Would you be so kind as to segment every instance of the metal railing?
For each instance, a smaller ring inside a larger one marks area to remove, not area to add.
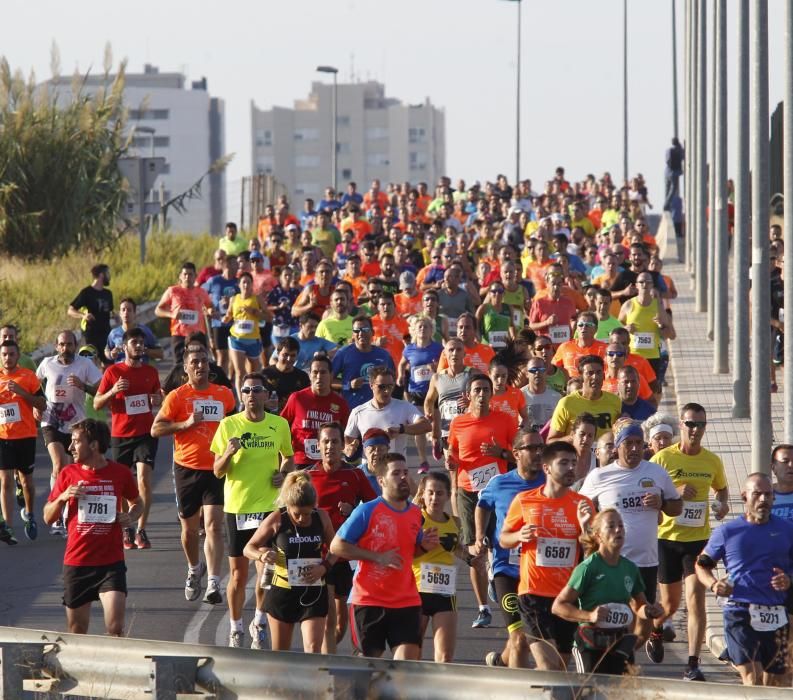
[[[744,698],[790,699],[790,689],[751,688],[640,677],[609,677],[426,662],[401,662],[353,657],[311,655],[291,652],[273,652],[133,639],[120,639],[6,627],[0,627],[0,696],[5,700],[71,698],[186,700],[192,699],[237,700],[268,698],[316,698],[428,700],[485,700],[489,698],[542,698],[548,700],[598,700],[623,696],[641,700],[689,700],[717,695],[720,700]]]

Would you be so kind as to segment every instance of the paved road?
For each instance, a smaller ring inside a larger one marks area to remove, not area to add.
[[[133,550],[127,553],[129,592],[126,628],[130,637],[226,645],[229,626],[225,606],[214,607],[200,602],[188,603],[183,596],[185,565],[179,541],[179,529],[175,511],[170,467],[171,455],[170,440],[162,440],[155,470],[155,495],[148,532],[153,544],[152,549],[144,551]],[[65,631],[65,618],[61,604],[62,587],[60,574],[64,541],[50,535],[44,526],[37,541],[29,542],[23,537],[16,521],[20,544],[15,547],[0,546],[0,625]],[[498,614],[494,614],[494,626],[488,629],[470,629],[476,606],[467,577],[461,577],[461,589],[459,597],[460,622],[456,660],[465,663],[481,664],[486,653],[503,645],[506,634]],[[686,651],[684,643],[676,642],[667,646],[667,657],[663,665],[651,665],[642,651],[637,655],[643,673],[679,679],[686,661]],[[710,680],[737,683],[737,675],[705,652],[702,669]],[[40,444],[36,464],[39,511],[48,488],[49,461],[44,448]],[[101,616],[96,609],[90,631],[96,634],[103,633]],[[251,587],[246,608],[246,627],[253,613]],[[349,636],[341,646],[340,653],[349,653]],[[425,643],[425,658],[431,658],[431,643]],[[293,649],[301,650],[297,638]],[[682,628],[678,638],[686,637]]]

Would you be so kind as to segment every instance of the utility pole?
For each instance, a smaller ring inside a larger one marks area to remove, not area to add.
[[[713,287],[714,291],[713,317],[714,335],[713,373],[718,374],[727,373],[729,369],[728,358],[729,331],[728,326],[728,270],[729,266],[728,251],[727,180],[727,142],[728,136],[727,113],[727,45],[726,0],[715,0],[716,14],[714,29],[716,40],[714,59],[715,65],[715,139],[714,157],[715,204],[713,217],[714,259]]]

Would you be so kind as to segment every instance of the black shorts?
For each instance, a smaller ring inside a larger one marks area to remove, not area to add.
[[[327,585],[334,586],[334,597],[338,599],[347,599],[352,588],[353,572],[348,561],[337,561],[328,572],[325,578]]]
[[[293,624],[309,619],[327,617],[329,604],[326,585],[320,586],[302,586],[289,589],[272,586],[265,592],[265,613],[284,623]]]
[[[231,326],[227,326],[213,327],[212,330],[213,337],[216,349],[221,351],[229,349],[229,338]]]
[[[638,567],[640,575],[644,583],[645,589],[645,596],[649,604],[650,603],[655,603],[657,598],[658,566],[653,566],[651,567]]]
[[[437,613],[446,612],[455,612],[457,608],[456,603],[456,594],[451,596],[434,593],[420,593],[421,601],[421,612],[423,616],[432,617]]]
[[[498,603],[499,602],[506,628],[510,633],[523,628],[523,621],[521,616],[517,592],[518,588],[518,580],[506,575],[502,573],[496,573],[493,580]]]
[[[475,541],[475,518],[474,514],[478,501],[478,493],[473,491],[467,491],[457,488],[457,504],[458,514],[461,521],[460,536],[460,543],[464,545],[472,545]],[[452,474],[452,479],[457,475]]]
[[[662,584],[678,583],[688,576],[695,574],[695,563],[697,558],[702,552],[708,540],[688,542],[680,542],[663,539],[659,539],[658,544],[659,563],[658,570],[658,582]]]
[[[386,608],[378,606],[363,606],[350,604],[351,636],[354,647],[365,656],[381,655],[385,650],[387,645],[392,649],[404,644],[421,645],[420,626],[421,606],[414,606],[399,608]]]
[[[543,640],[554,641],[559,652],[568,655],[572,650],[574,636],[578,623],[566,621],[550,612],[554,598],[525,594],[518,597],[520,611],[524,626],[524,630],[529,639],[530,643]]]
[[[406,398],[410,403],[419,408],[423,411],[424,401],[426,397],[426,393],[419,393],[407,391],[406,394]]]
[[[181,518],[190,518],[203,506],[222,506],[224,502],[224,478],[217,478],[212,470],[202,470],[187,468],[174,463],[174,482],[178,513]]]
[[[153,468],[158,448],[158,440],[150,435],[146,434],[141,436],[131,437],[111,437],[111,453],[114,460],[131,468],[140,463],[146,464]]]
[[[272,344],[271,341],[273,329],[273,325],[272,322],[268,322],[263,326],[259,326],[260,337],[263,347],[268,347]]]
[[[32,474],[36,453],[36,437],[28,437],[30,438],[10,439],[0,439],[0,470],[17,470],[26,475]]]
[[[68,452],[71,442],[71,433],[64,433],[51,426],[42,426],[41,428],[43,438],[45,446],[48,446],[53,443],[59,443]]]
[[[611,675],[623,675],[627,673],[629,668],[634,662],[633,647],[637,638],[633,635],[626,635],[609,650],[603,650],[590,648],[585,645],[579,631],[577,629],[574,637],[576,641],[573,653],[577,673],[584,674],[597,673]]]
[[[63,570],[64,589],[63,604],[67,607],[73,609],[79,608],[88,603],[99,600],[99,593],[110,591],[118,591],[127,594],[126,573],[126,566],[123,560],[113,564],[98,566],[74,566],[64,565]]]
[[[225,513],[226,528],[228,551],[228,557],[242,557],[244,548],[258,528],[242,530],[238,530],[236,523],[237,514],[229,513]],[[263,520],[270,514],[265,512],[262,519]]]

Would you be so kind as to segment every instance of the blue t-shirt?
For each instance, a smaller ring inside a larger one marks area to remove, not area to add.
[[[774,502],[771,511],[774,516],[793,522],[793,492],[785,494],[780,493],[775,491]]]
[[[206,282],[203,287],[210,297],[214,306],[222,316],[228,311],[230,299],[240,292],[239,284],[237,279],[229,280],[220,275],[215,275]],[[211,324],[213,328],[227,327],[232,324],[222,324],[220,320],[213,319]]]
[[[519,567],[517,558],[512,565],[509,561],[510,550],[502,549],[498,540],[509,508],[516,495],[521,492],[540,487],[545,484],[545,474],[541,471],[535,479],[528,481],[522,478],[517,469],[498,475],[490,480],[484,489],[480,492],[477,506],[489,511],[495,511],[496,517],[495,537],[492,543],[493,551],[493,574],[503,574],[515,579],[519,579]],[[519,553],[519,548],[515,548],[515,552]]]
[[[432,341],[427,347],[421,348],[414,344],[409,344],[404,348],[403,355],[410,364],[408,391],[425,396],[428,391],[431,378],[435,370],[431,365],[438,362],[443,348],[440,343]]]
[[[337,347],[334,343],[323,338],[317,337],[308,340],[300,338],[298,333],[294,333],[290,336],[299,342],[300,347],[295,365],[298,369],[308,371],[312,360],[315,353],[322,352],[328,352]],[[274,360],[277,356],[277,350],[274,350],[270,358]]]
[[[122,326],[116,326],[109,332],[106,348],[108,352],[113,349],[122,347],[122,339],[125,331]],[[151,330],[146,325],[139,324],[134,327],[143,331],[145,338],[144,343],[146,348],[159,348],[157,340]],[[116,357],[115,362],[123,362],[125,358],[125,353],[123,351]],[[148,357],[144,357],[144,363],[149,362]]]
[[[635,420],[643,421],[657,412],[657,408],[644,399],[638,398],[633,405],[626,404],[624,401],[622,404],[622,414],[626,414]]]
[[[330,200],[322,199],[319,203],[317,210],[319,212],[323,211],[332,212],[340,208],[341,206],[341,201],[334,199]]]
[[[766,524],[750,524],[743,515],[714,529],[703,553],[715,561],[723,560],[726,570],[734,585],[730,601],[768,605],[781,605],[785,603],[788,591],[776,591],[771,588],[770,582],[775,566],[789,575],[793,570],[793,522],[773,515]]]
[[[342,395],[348,403],[350,410],[374,397],[368,382],[368,371],[370,367],[378,365],[386,365],[395,371],[394,365],[390,355],[387,351],[379,347],[373,347],[368,353],[361,352],[355,345],[351,344],[342,348],[337,352],[332,361],[332,377],[341,377],[342,387]],[[351,380],[362,376],[366,381],[362,386],[354,390],[350,387]]]
[[[356,205],[360,206],[363,202],[363,197],[360,193],[356,192],[352,194],[344,192],[346,193],[341,197],[341,205],[344,206],[351,202]]]

